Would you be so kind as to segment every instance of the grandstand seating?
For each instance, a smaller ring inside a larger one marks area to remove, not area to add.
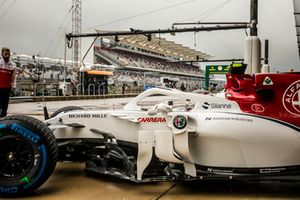
[[[100,46],[96,45],[94,47],[94,60],[95,64],[110,64],[119,67],[119,70],[115,70],[113,78],[115,83],[119,88],[125,82],[128,84],[136,83],[140,85],[148,84],[147,85],[157,86],[160,81],[160,76],[179,77],[180,81],[176,84],[176,88],[180,89],[181,84],[185,85],[186,91],[191,91],[203,87],[203,71],[198,68],[200,67],[180,62],[173,58],[168,57],[162,54],[153,54],[153,52],[142,51],[141,49],[120,43],[113,43],[109,44],[107,43]]]
[[[179,90],[183,85],[186,91],[192,91],[196,89],[203,88],[204,82],[204,72],[197,66],[180,62],[180,57],[171,56],[162,52],[153,51],[136,46],[123,43],[110,41],[111,42],[101,43],[94,46],[94,64],[101,64],[114,66],[113,76],[109,78],[109,88],[115,91],[121,92],[122,85],[125,83],[130,88],[136,88],[143,89],[145,85],[160,86],[160,77],[164,76],[172,78],[179,78],[179,80],[175,86]],[[20,89],[24,91],[29,91],[32,86],[27,86],[28,80],[32,80],[34,84],[40,80],[43,80],[49,83],[48,85],[54,84],[64,80],[64,66],[59,62],[39,62],[29,57],[20,61],[20,57],[15,57],[14,60],[18,66],[18,78],[19,82],[26,81],[26,88]],[[78,77],[79,69],[75,69],[70,65],[66,67],[66,78],[69,80],[75,80],[74,83],[81,84]],[[83,84],[91,84],[89,81]],[[113,89],[111,86],[116,87]]]

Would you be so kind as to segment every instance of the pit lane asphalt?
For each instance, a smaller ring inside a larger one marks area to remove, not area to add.
[[[171,200],[191,200],[198,199],[207,200],[240,199],[247,200],[258,199],[262,200],[295,199],[300,199],[300,182],[262,182],[258,183],[248,182],[218,181],[208,181],[181,183],[164,182],[158,183],[137,184],[108,177],[102,176],[93,177],[86,175],[83,170],[85,164],[65,162],[67,163],[58,163],[56,168],[53,174],[46,183],[33,194],[29,196],[20,198],[24,199],[62,200],[93,199],[118,200],[146,200],[150,199]],[[128,102],[131,98],[121,98],[117,99],[89,100],[58,101],[46,103],[50,114],[59,108],[66,106],[81,106],[85,108],[98,108],[109,109],[122,108],[124,104]],[[14,114],[23,114],[30,115],[39,119],[43,118],[43,112],[42,103],[28,102],[18,103],[10,104],[8,111],[9,115]]]

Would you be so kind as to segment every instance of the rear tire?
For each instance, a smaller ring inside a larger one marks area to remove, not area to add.
[[[63,107],[57,110],[51,114],[50,118],[52,118],[56,116],[61,113],[70,111],[75,110],[83,110],[83,108],[78,106],[65,106],[67,107]]]
[[[0,121],[0,195],[9,196],[17,196],[33,192],[35,190],[43,184],[47,180],[54,170],[56,165],[58,154],[56,140],[50,129],[42,122],[32,117],[20,115],[16,115],[14,116],[9,116],[1,120]]]

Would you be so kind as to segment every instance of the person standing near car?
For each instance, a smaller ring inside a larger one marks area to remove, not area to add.
[[[0,61],[0,118],[6,116],[9,102],[9,98],[11,90],[16,88],[16,65],[10,58],[10,49],[3,46]]]

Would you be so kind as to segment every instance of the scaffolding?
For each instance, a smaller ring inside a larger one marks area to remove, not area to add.
[[[72,0],[72,32],[74,33],[81,34],[82,30],[82,1],[80,0]],[[73,42],[73,63],[74,63],[73,67],[78,68],[80,68],[81,50],[81,38],[74,38]]]

